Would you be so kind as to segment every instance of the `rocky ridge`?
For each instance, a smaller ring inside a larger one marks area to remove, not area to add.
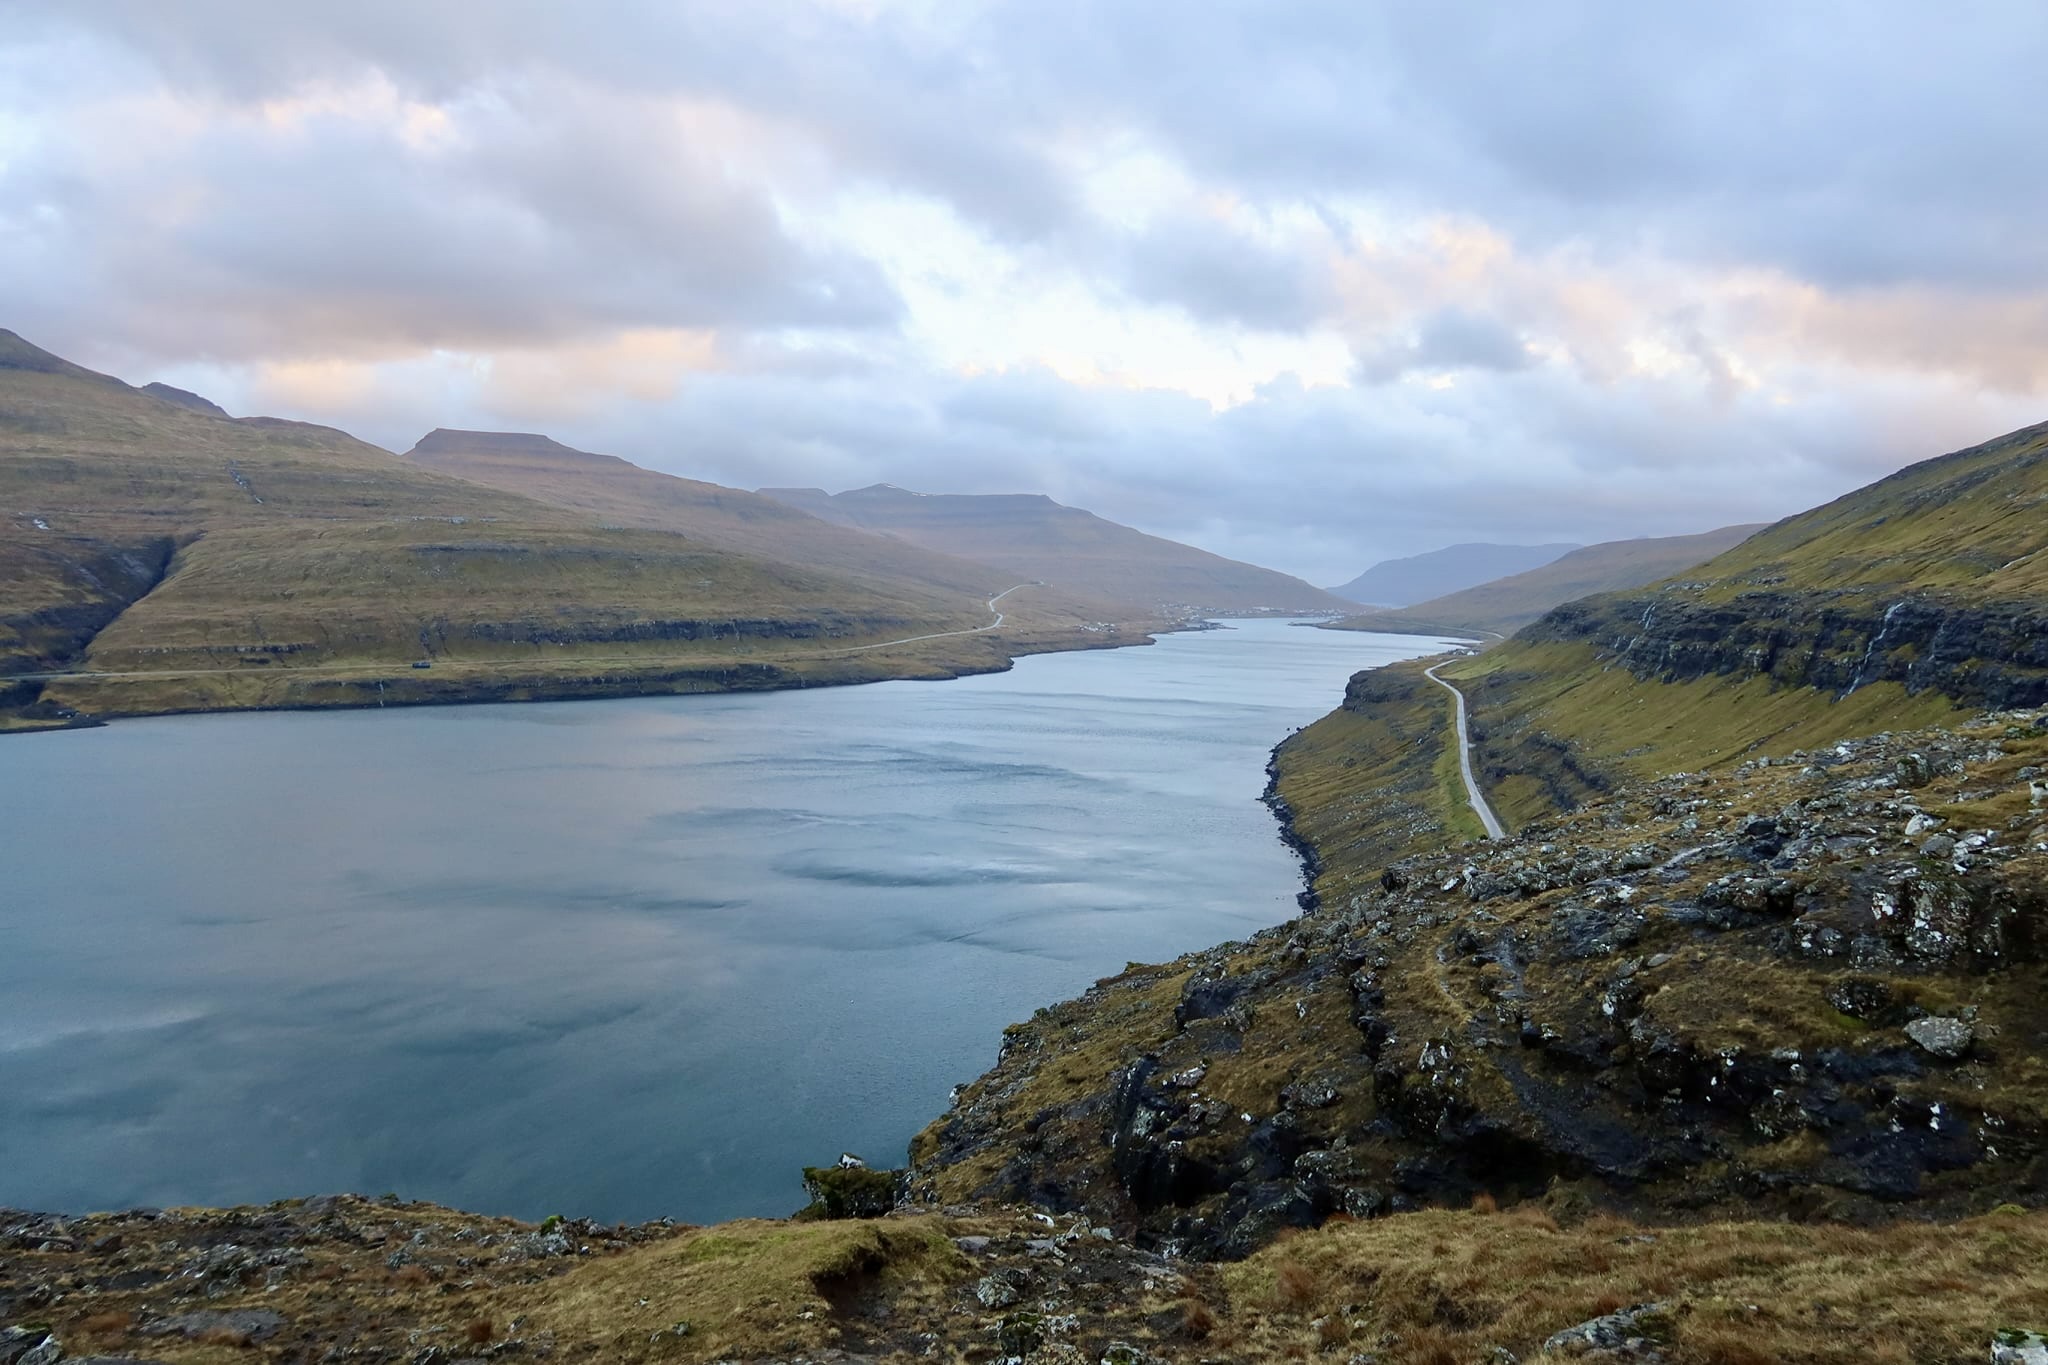
[[[1244,941],[1121,974],[1007,1032],[999,1062],[913,1144],[912,1191],[925,1200],[1022,1199],[1086,1216],[1161,1249],[1203,1257],[1243,1257],[1287,1229],[1474,1199],[1576,1201],[1657,1217],[1749,1213],[1864,1219],[2048,1202],[2048,779],[2048,712],[2008,712],[1950,729],[1880,736],[1640,785],[1501,843],[1408,858],[1386,867],[1377,884]]]

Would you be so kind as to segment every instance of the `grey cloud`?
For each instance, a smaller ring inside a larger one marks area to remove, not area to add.
[[[438,153],[404,145],[389,129],[315,114],[298,133],[237,124],[144,169],[79,132],[0,167],[0,238],[25,283],[15,322],[61,340],[89,321],[100,345],[123,343],[144,354],[287,358],[408,347],[483,347],[573,338],[623,326],[880,328],[894,323],[901,305],[883,274],[867,259],[801,245],[786,232],[763,186],[731,180],[717,158],[633,98],[537,84],[462,125],[460,144]],[[161,205],[182,199],[192,206],[166,218]]]
[[[684,90],[720,97],[802,128],[839,171],[938,196],[1001,237],[1071,244],[1088,234],[1055,148],[1138,130],[1221,184],[1260,199],[1358,194],[1400,209],[1481,216],[1535,248],[1572,241],[1777,267],[1835,288],[1924,282],[1975,288],[2048,284],[2048,137],[2029,91],[2048,57],[2048,10],[2025,3],[1975,5],[1967,19],[1907,0],[1682,7],[1590,2],[1552,6],[1227,0],[1194,13],[1168,0],[1033,0],[881,13],[873,22],[828,10],[725,4],[615,7],[603,23],[541,0],[503,0],[481,21],[474,6],[374,0],[318,9],[221,0],[168,7],[142,0],[31,9],[45,24],[90,28],[186,82],[245,98],[282,93],[309,79],[375,70],[434,98],[541,72],[635,93]],[[1312,314],[1282,271],[1209,257],[1201,241],[1173,240],[1112,253],[1137,297],[1180,301],[1202,317],[1245,314],[1287,324]]]
[[[1412,371],[1488,370],[1506,372],[1528,368],[1537,361],[1520,335],[1496,318],[1458,308],[1444,308],[1421,319],[1411,336],[1377,344],[1358,356],[1355,371],[1361,381],[1384,384]]]
[[[1199,319],[1286,331],[1303,331],[1329,315],[1335,302],[1318,261],[1300,251],[1286,252],[1249,239],[1212,220],[1179,220],[1136,236],[1123,245],[1118,271],[1123,288],[1142,302],[1179,305]]]
[[[1337,301],[1324,256],[1405,218],[1446,217],[1483,226],[1540,269],[1546,253],[1667,270],[1764,266],[1824,294],[1913,290],[1947,301],[2048,287],[2048,138],[2032,92],[2048,59],[2048,10],[2016,0],[1955,13],[1901,0],[1719,5],[1409,3],[1036,0],[853,13],[741,3],[613,5],[601,21],[543,0],[290,6],[249,0],[107,0],[13,5],[0,44],[0,129],[43,130],[0,160],[0,253],[10,268],[7,324],[92,362],[122,351],[181,368],[156,372],[245,411],[232,359],[540,346],[644,325],[714,327],[728,372],[695,376],[668,402],[618,400],[555,431],[562,439],[729,482],[1041,490],[1134,523],[1335,582],[1373,558],[1470,538],[1590,540],[1774,516],[2034,416],[1940,328],[1861,370],[1850,346],[1780,369],[1772,396],[1749,391],[1707,314],[1635,317],[1685,362],[1655,381],[1620,366],[1534,364],[1524,338],[1547,338],[1556,304],[1504,288],[1397,290],[1358,342],[1361,378],[1448,371],[1453,387],[1306,388],[1284,379],[1222,414],[1181,394],[1083,389],[1039,372],[966,378],[933,372],[894,329],[904,307],[873,263],[808,239],[801,214],[851,188],[930,196],[1031,261],[1095,282],[1106,296],[1180,308],[1197,321],[1292,332],[1327,321]],[[1093,217],[1070,169],[1113,138],[1155,149],[1249,216],[1308,206],[1331,230],[1326,241],[1282,250],[1192,218],[1133,232]],[[267,131],[253,104],[372,78],[461,113],[463,138],[431,154],[341,120],[313,118],[295,141]],[[311,412],[401,447],[430,426],[520,422],[506,398],[413,378]],[[185,156],[149,156],[155,128],[92,128],[76,117],[92,100],[156,89],[237,109]],[[774,148],[709,148],[661,112],[678,95],[738,110]],[[831,332],[830,344],[797,345],[790,329]]]

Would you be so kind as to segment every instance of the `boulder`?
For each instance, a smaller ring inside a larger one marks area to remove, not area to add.
[[[199,1310],[171,1316],[148,1318],[134,1329],[143,1335],[166,1336],[176,1335],[194,1339],[217,1334],[239,1337],[249,1342],[262,1342],[274,1336],[284,1327],[285,1320],[281,1314],[267,1309],[243,1309],[226,1311]]]
[[[795,1216],[806,1219],[837,1219],[881,1217],[894,1209],[906,1172],[899,1170],[876,1170],[860,1166],[835,1166],[823,1168],[803,1168],[803,1184],[813,1202]]]
[[[1966,1053],[1974,1040],[1974,1030],[1970,1024],[1955,1018],[1931,1016],[1909,1022],[1905,1027],[1908,1037],[1927,1052],[1945,1059],[1959,1058]]]
[[[2037,1332],[2007,1329],[1995,1333],[1991,1347],[1990,1358],[1992,1365],[2048,1365],[2048,1338]]]
[[[17,1326],[0,1330],[0,1365],[53,1365],[62,1358],[62,1350],[57,1339],[45,1326]]]
[[[1671,1322],[1666,1305],[1650,1302],[1582,1323],[1550,1336],[1544,1343],[1543,1352],[1570,1358],[1590,1357],[1609,1362],[1630,1362],[1639,1365],[1657,1365],[1666,1359],[1661,1349],[1669,1337]]]

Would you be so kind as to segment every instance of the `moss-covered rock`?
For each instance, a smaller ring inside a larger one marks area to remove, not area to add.
[[[861,1166],[808,1167],[803,1170],[804,1187],[812,1202],[794,1216],[807,1220],[881,1217],[895,1207],[907,1173],[901,1170],[876,1170]]]

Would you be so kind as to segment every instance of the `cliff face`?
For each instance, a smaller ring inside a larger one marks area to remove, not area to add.
[[[1021,1198],[1076,1211],[1168,1249],[1225,1258],[1247,1254],[1285,1228],[1475,1198],[1587,1201],[1653,1215],[1747,1211],[1866,1217],[1908,1204],[1948,1212],[2048,1199],[2048,798],[2048,713],[1856,742],[1718,776],[1681,775],[1630,789],[1511,842],[1398,861],[1368,890],[1325,896],[1322,907],[1246,942],[1127,972],[1008,1031],[1000,1061],[913,1145],[913,1189],[930,1199]]]
[[[1965,705],[1998,708],[2030,707],[2048,702],[2048,603],[2041,599],[1970,600],[1953,593],[1851,589],[1811,592],[1752,590],[1721,599],[1682,583],[1659,592],[1589,598],[1557,608],[1523,633],[1525,642],[1589,643],[1604,663],[1620,665],[1644,681],[1685,682],[1718,675],[1761,674],[1787,686],[1805,686],[1842,696],[1874,683],[1893,682],[1913,693],[1932,690]]]

